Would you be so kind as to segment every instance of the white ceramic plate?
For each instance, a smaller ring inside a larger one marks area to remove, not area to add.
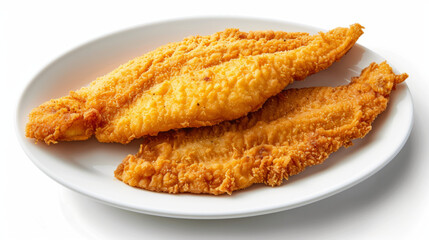
[[[135,154],[138,150],[139,144],[138,140],[128,145],[98,143],[95,139],[82,142],[67,142],[49,146],[42,143],[34,144],[34,140],[25,138],[24,133],[27,116],[31,109],[47,100],[68,94],[68,91],[78,89],[130,59],[169,42],[178,41],[190,35],[205,35],[231,27],[243,30],[265,30],[304,31],[316,34],[320,29],[299,24],[260,19],[226,18],[197,18],[156,23],[127,30],[104,37],[81,46],[63,55],[44,68],[29,84],[23,93],[17,111],[17,131],[21,145],[31,160],[45,173],[64,186],[102,202],[117,207],[143,213],[168,217],[209,219],[232,218],[265,214],[298,207],[327,197],[346,189],[365,179],[386,165],[400,150],[406,141],[411,130],[413,119],[413,110],[411,97],[406,84],[402,84],[393,92],[389,108],[373,123],[373,130],[362,140],[354,141],[355,145],[347,149],[342,148],[331,156],[324,164],[309,168],[299,175],[292,177],[281,186],[273,188],[260,184],[241,191],[234,192],[232,196],[217,196],[182,194],[174,195],[151,192],[130,187],[114,178],[113,172],[124,157],[128,154]],[[357,44],[340,62],[335,63],[332,67],[309,78],[302,82],[295,82],[291,87],[326,85],[334,86],[345,84],[371,62],[380,62],[385,59],[368,49]]]

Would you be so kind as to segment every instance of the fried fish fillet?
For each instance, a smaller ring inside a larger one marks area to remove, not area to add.
[[[139,58],[133,60],[93,82],[89,86],[73,92],[68,96],[46,102],[32,111],[29,116],[29,121],[26,127],[26,136],[50,143],[60,141],[85,140],[94,134],[100,142],[112,142],[127,143],[136,138],[178,128],[208,126],[216,124],[222,121],[236,119],[258,109],[270,97],[278,93],[294,80],[300,80],[329,66],[344,55],[354,44],[363,32],[360,24],[355,24],[347,28],[337,28],[326,33],[310,36],[301,33],[267,32],[244,33],[232,29],[206,37],[192,37],[178,43],[173,43],[155,50]]]
[[[286,90],[268,100],[261,109],[239,119],[213,126],[194,129],[184,129],[162,133],[155,137],[145,138],[138,153],[127,156],[115,171],[116,178],[132,186],[158,192],[179,193],[184,192],[218,194],[231,193],[236,190],[245,188],[255,183],[264,183],[271,186],[278,186],[288,177],[299,173],[309,166],[320,164],[333,152],[337,151],[342,146],[348,147],[353,139],[364,137],[371,129],[371,123],[386,108],[392,88],[407,78],[407,74],[395,75],[389,65],[384,62],[379,65],[374,63],[362,71],[361,76],[353,79],[349,85],[336,87],[318,87]]]

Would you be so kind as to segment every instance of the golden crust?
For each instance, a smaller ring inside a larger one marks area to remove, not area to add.
[[[337,87],[320,87],[286,90],[268,100],[260,110],[239,119],[213,126],[194,129],[184,129],[162,133],[155,137],[145,137],[138,153],[126,157],[114,173],[116,177],[129,185],[153,191],[175,193],[188,192],[192,193],[229,194],[236,190],[245,188],[255,183],[264,183],[271,186],[280,185],[284,179],[303,171],[306,167],[322,163],[330,154],[343,146],[350,146],[353,139],[364,137],[371,129],[371,123],[387,106],[389,95],[394,86],[407,78],[407,74],[395,75],[388,64],[384,62],[379,65],[373,63],[367,68],[363,70],[359,78],[354,78],[349,85]]]
[[[271,31],[244,33],[235,29],[231,29],[205,37],[189,37],[178,43],[168,44],[129,62],[93,82],[88,86],[72,93],[68,96],[50,101],[31,111],[25,136],[42,140],[48,143],[65,140],[84,140],[95,134],[99,141],[127,143],[132,140],[147,135],[155,135],[159,132],[186,127],[195,127],[212,125],[222,121],[235,119],[257,109],[270,97],[280,92],[283,88],[294,80],[300,80],[311,74],[327,68],[335,61],[342,57],[354,44],[362,33],[362,26],[356,24],[348,28],[338,28],[326,33],[313,36],[301,33],[288,33]],[[85,118],[90,113],[91,118]]]
[[[72,91],[69,96],[51,100],[34,109],[29,116],[29,121],[26,127],[26,137],[42,140],[48,144],[63,141],[84,140],[92,136],[97,128],[105,126],[119,113],[122,108],[126,108],[146,90],[172,76],[179,75],[183,72],[196,70],[212,66],[236,58],[240,55],[245,56],[271,52],[291,50],[307,44],[312,38],[308,33],[295,33],[267,31],[241,32],[237,29],[226,29],[225,31],[216,33],[210,36],[193,36],[186,38],[181,42],[168,44],[122,65],[110,73],[97,79],[89,87],[85,87],[77,91]],[[98,112],[90,118],[84,118],[85,112]],[[210,54],[216,57],[209,58]],[[205,51],[200,49],[211,49]]]

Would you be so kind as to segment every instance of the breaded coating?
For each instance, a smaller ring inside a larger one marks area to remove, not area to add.
[[[389,65],[384,62],[379,65],[374,63],[362,71],[361,76],[353,79],[349,85],[336,87],[317,87],[286,90],[268,100],[260,110],[239,119],[213,126],[194,129],[184,129],[162,133],[155,137],[145,137],[138,153],[126,157],[115,172],[115,176],[120,180],[132,186],[158,192],[179,193],[185,192],[196,193],[222,194],[245,188],[255,183],[264,183],[271,186],[278,186],[288,177],[299,173],[309,166],[320,164],[333,152],[337,151],[342,146],[350,146],[353,139],[364,137],[371,129],[371,123],[386,108],[390,93],[395,85],[407,79],[407,74],[395,75]]]
[[[246,33],[231,29],[205,37],[190,37],[178,43],[171,43],[133,60],[93,82],[88,86],[72,93],[68,96],[46,102],[32,111],[26,129],[26,136],[50,143],[59,141],[84,140],[95,134],[100,142],[112,142],[127,143],[136,138],[178,128],[208,126],[216,124],[222,121],[236,119],[258,109],[270,97],[278,93],[294,80],[300,80],[311,74],[327,68],[346,53],[354,44],[362,33],[362,26],[355,24],[348,28],[339,28],[313,36],[301,33],[271,32],[273,31]]]
[[[241,32],[237,29],[228,29],[209,36],[192,36],[185,39],[181,42],[171,43],[161,47],[140,57],[134,59],[93,82],[88,86],[72,93],[68,96],[48,101],[32,111],[29,117],[29,121],[26,127],[26,136],[44,141],[49,144],[59,141],[85,140],[92,136],[97,128],[106,127],[110,121],[118,115],[119,109],[126,108],[147,90],[171,77],[179,75],[186,72],[198,70],[219,64],[239,57],[295,49],[308,43],[313,38],[307,33],[295,33],[267,31]]]

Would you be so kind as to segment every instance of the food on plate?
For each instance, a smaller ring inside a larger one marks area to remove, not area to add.
[[[294,80],[302,80],[307,76],[327,68],[334,62],[338,60],[352,47],[363,32],[361,25],[355,24],[347,28],[339,28],[312,36],[304,33],[290,33],[269,31],[244,33],[232,28],[210,36],[185,38],[182,42],[168,44],[122,65],[110,73],[95,80],[88,86],[72,92],[67,96],[45,102],[31,111],[26,129],[26,137],[44,141],[48,144],[63,141],[86,140],[94,134],[100,142],[112,142],[127,143],[136,138],[179,128],[209,126],[228,120],[236,119],[259,109],[266,100],[281,91]]]
[[[386,109],[390,94],[395,85],[407,79],[407,74],[395,75],[389,65],[384,62],[378,65],[374,63],[362,71],[360,77],[353,78],[349,85],[336,87],[317,87],[285,90],[267,101],[261,109],[236,120],[224,122],[214,126],[189,129],[174,130],[151,137],[144,138],[139,152],[135,155],[128,155],[115,171],[116,178],[132,186],[158,192],[179,193],[185,192],[196,193],[222,194],[245,188],[257,183],[264,183],[271,186],[278,186],[289,177],[299,173],[309,166],[320,164],[331,154],[343,146],[348,147],[353,139],[364,137],[371,129],[371,124],[377,116]]]

